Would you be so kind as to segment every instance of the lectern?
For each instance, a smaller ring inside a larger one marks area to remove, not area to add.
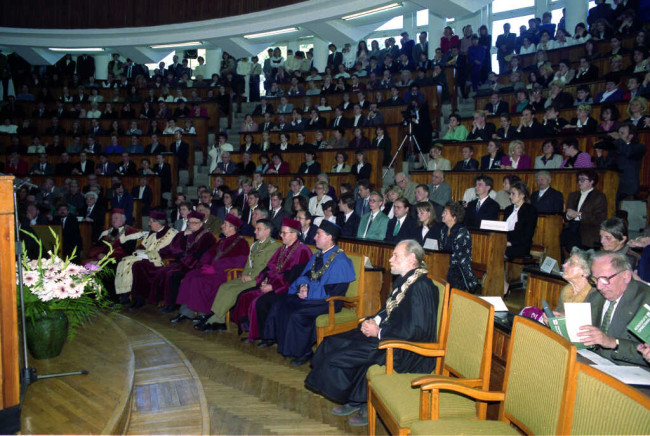
[[[15,226],[13,188],[13,176],[0,176],[0,434],[18,432],[20,422],[20,394],[19,371],[19,354],[16,290],[15,241]]]

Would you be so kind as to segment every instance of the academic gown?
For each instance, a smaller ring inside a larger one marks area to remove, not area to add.
[[[179,275],[182,276],[188,271],[198,266],[201,258],[216,242],[215,237],[206,229],[202,227],[199,231],[188,235],[179,232],[167,248],[171,248],[167,253],[176,260],[168,265],[157,268],[153,272],[153,278],[149,282],[149,291],[148,298],[150,303],[155,304],[159,301],[163,300],[165,305],[171,305],[175,303],[175,295],[172,295],[171,288],[172,277],[175,281]]]
[[[244,268],[250,249],[248,243],[239,233],[229,237],[221,239],[217,244],[201,256],[199,264],[185,275],[180,285],[176,304],[185,304],[190,310],[204,313],[210,313],[213,302],[220,286],[227,281],[226,268]]]
[[[248,331],[248,337],[251,341],[259,337],[263,337],[263,330],[271,305],[287,292],[291,283],[302,271],[312,255],[311,250],[304,244],[298,240],[290,247],[283,246],[277,249],[268,263],[266,269],[256,278],[256,288],[242,292],[239,297],[237,303],[231,313],[231,320],[239,325],[247,321],[249,326]],[[272,287],[272,291],[265,294],[260,290],[260,286],[266,280]],[[291,274],[292,270],[298,269],[297,273]]]
[[[328,303],[324,300],[331,296],[341,296],[346,293],[349,283],[355,280],[354,266],[351,261],[336,245],[324,254],[320,251],[315,254],[306,265],[300,277],[291,284],[287,295],[272,306],[265,325],[265,333],[268,338],[276,340],[278,345],[278,352],[286,356],[301,357],[311,352],[311,348],[316,340],[315,320],[319,315],[328,313]],[[311,280],[311,271],[321,271],[328,262],[331,256],[335,256],[330,264],[321,277],[316,280]],[[306,284],[310,287],[307,296],[304,300],[297,296],[301,284]],[[338,312],[343,305],[338,304],[335,307]]]
[[[380,340],[403,340],[417,342],[435,342],[437,335],[437,310],[439,302],[439,293],[436,286],[426,275],[422,275],[403,291],[400,287],[416,272],[413,270],[395,280],[389,301],[398,302],[388,316],[386,304],[376,315],[369,318],[380,317],[380,339],[375,337],[367,337],[358,329],[325,338],[317,350],[312,362],[312,369],[305,381],[306,387],[320,393],[338,403],[358,402],[364,404],[367,400],[366,371],[373,364],[384,365],[386,361],[385,350],[377,349]],[[396,350],[394,356],[394,370],[399,373],[430,373],[435,366],[435,358],[426,357],[404,350]]]
[[[88,261],[99,261],[99,255],[108,253],[108,247],[104,242],[110,243],[114,251],[111,255],[118,263],[126,256],[131,254],[135,249],[137,240],[142,234],[127,224],[119,229],[110,228],[101,233],[98,244],[90,249],[88,255]]]

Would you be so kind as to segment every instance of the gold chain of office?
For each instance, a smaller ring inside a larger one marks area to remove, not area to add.
[[[344,252],[342,249],[338,249],[338,250],[334,252],[320,270],[314,272],[315,262],[314,260],[310,274],[311,281],[315,281],[321,278],[330,266],[335,257],[340,253]],[[322,253],[319,255],[322,256]]]

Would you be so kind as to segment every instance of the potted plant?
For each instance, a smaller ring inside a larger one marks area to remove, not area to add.
[[[72,339],[79,327],[89,320],[100,310],[108,307],[110,303],[106,298],[106,291],[100,279],[111,272],[106,266],[116,261],[111,256],[112,250],[98,263],[91,263],[81,266],[71,261],[75,253],[67,259],[62,259],[55,253],[59,253],[60,242],[55,232],[51,230],[55,241],[54,249],[43,256],[43,249],[41,241],[30,233],[23,231],[29,237],[35,239],[39,246],[39,258],[32,260],[28,258],[24,246],[22,259],[23,273],[24,303],[26,323],[25,327],[28,347],[33,357],[39,359],[46,359],[58,356],[61,352],[66,339]]]

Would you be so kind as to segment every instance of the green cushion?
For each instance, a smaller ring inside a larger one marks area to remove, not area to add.
[[[516,429],[506,423],[498,421],[465,420],[455,419],[443,419],[435,421],[417,421],[411,425],[411,435],[466,435],[470,434],[475,435],[521,435]]]
[[[386,367],[383,365],[372,365],[367,371],[366,376],[367,374],[367,378],[372,384],[373,377],[377,375],[385,375],[386,371]]]
[[[335,313],[335,324],[338,324],[346,322],[354,321],[358,320],[356,310],[349,308],[342,308],[339,312]],[[316,318],[316,327],[319,328],[327,327],[329,324],[329,319],[327,314],[323,314]]]
[[[372,378],[371,385],[374,393],[388,409],[400,427],[410,427],[411,424],[419,419],[420,389],[411,387],[412,380],[428,374],[408,374],[375,374]],[[466,397],[452,393],[443,392],[440,396],[440,417],[472,419],[476,417],[476,403]]]

